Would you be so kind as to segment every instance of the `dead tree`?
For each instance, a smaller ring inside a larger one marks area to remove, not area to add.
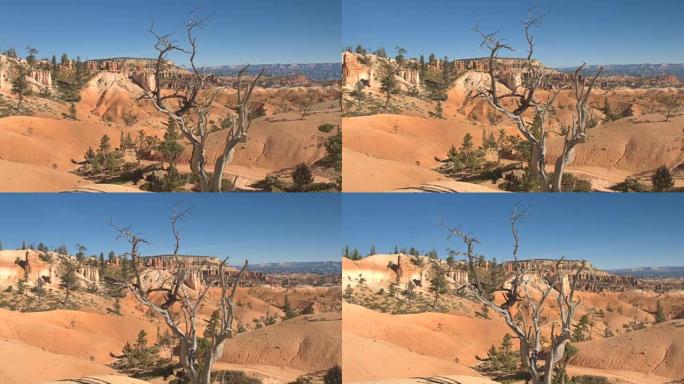
[[[563,173],[567,164],[573,160],[575,146],[586,141],[586,131],[591,117],[589,113],[590,109],[587,103],[597,77],[601,74],[603,67],[599,67],[597,72],[590,80],[581,75],[585,64],[574,70],[572,88],[574,92],[575,106],[571,126],[563,129],[558,134],[564,137],[562,151],[555,160],[553,175],[549,175],[546,170],[547,141],[549,133],[548,120],[555,100],[562,88],[554,85],[545,101],[537,97],[537,91],[546,85],[549,71],[533,59],[534,47],[534,37],[531,30],[542,24],[543,16],[534,16],[531,8],[528,17],[523,24],[528,50],[524,66],[525,70],[522,86],[514,86],[508,93],[502,93],[496,89],[499,82],[498,59],[502,51],[513,51],[513,48],[497,36],[497,32],[485,34],[476,25],[475,29],[482,37],[481,47],[486,48],[490,51],[488,62],[489,85],[483,85],[475,92],[475,96],[487,100],[491,107],[505,116],[513,122],[521,134],[531,145],[531,155],[530,166],[532,173],[538,177],[542,191],[560,192]],[[524,115],[529,111],[535,116],[533,121],[526,120]],[[509,99],[515,101],[515,107],[509,107],[503,104]],[[535,135],[535,128],[541,131]]]
[[[510,287],[504,289],[504,302],[498,305],[483,288],[476,267],[478,256],[474,249],[480,240],[456,227],[448,227],[449,237],[461,239],[466,246],[466,250],[462,253],[466,258],[470,274],[474,280],[466,289],[467,294],[502,317],[519,340],[522,367],[527,371],[533,384],[552,384],[554,370],[564,355],[566,346],[571,339],[571,328],[576,306],[580,303],[574,297],[577,282],[586,265],[585,261],[573,272],[567,274],[563,268],[564,257],[555,263],[555,270],[538,273],[546,283],[546,287],[536,287],[530,284],[531,273],[528,265],[522,265],[518,259],[519,242],[520,238],[516,224],[527,214],[516,210],[512,216],[510,222],[513,238],[513,257],[514,273],[510,280]],[[553,321],[551,328],[550,343],[547,347],[542,344],[542,316],[545,304],[555,295],[560,317]],[[535,296],[530,294],[532,290],[537,291]]]
[[[234,300],[240,280],[248,264],[247,259],[238,273],[229,281],[226,268],[228,259],[224,259],[219,265],[219,279],[212,283],[207,283],[195,293],[186,286],[188,279],[199,276],[205,263],[191,263],[180,260],[178,256],[181,238],[178,223],[186,218],[188,210],[180,211],[176,209],[170,219],[171,227],[175,241],[173,255],[173,264],[170,269],[170,276],[163,281],[153,284],[144,282],[139,247],[147,242],[142,236],[134,232],[130,227],[121,227],[111,224],[117,231],[117,239],[123,238],[129,242],[131,249],[125,254],[131,256],[134,275],[132,281],[124,282],[137,300],[162,318],[174,337],[179,340],[180,354],[180,362],[185,371],[186,376],[192,384],[211,384],[211,366],[223,355],[224,341],[233,337],[237,331],[233,321],[235,309]],[[208,292],[214,286],[220,290],[217,325],[203,334],[208,340],[208,346],[201,350],[198,341],[198,316],[200,308],[204,303]],[[150,296],[156,293],[164,294],[160,304]]]
[[[215,86],[212,91],[208,89],[201,97],[202,90],[211,86],[212,76],[197,67],[195,63],[198,46],[194,31],[203,27],[207,18],[197,20],[192,19],[186,23],[186,32],[189,48],[184,48],[173,39],[171,34],[161,35],[155,32],[153,27],[148,31],[156,37],[155,49],[158,53],[154,73],[152,89],[143,84],[139,84],[143,90],[142,99],[149,100],[155,108],[176,122],[183,135],[190,143],[192,147],[190,162],[191,170],[198,178],[201,192],[222,192],[223,169],[232,161],[238,145],[247,141],[251,121],[250,100],[255,87],[265,70],[263,69],[243,88],[243,77],[249,66],[243,67],[238,73],[236,82],[237,100],[235,105],[228,107],[235,112],[234,123],[228,131],[223,145],[223,149],[216,158],[211,176],[207,171],[208,156],[206,150],[209,133],[208,125],[210,109],[222,87]],[[190,58],[189,76],[178,80],[178,84],[171,84],[169,90],[164,91],[164,73],[169,67],[168,56],[175,52],[185,54]],[[192,114],[193,118],[188,117]]]

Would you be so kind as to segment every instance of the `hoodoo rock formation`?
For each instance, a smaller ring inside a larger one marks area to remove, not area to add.
[[[196,276],[192,285],[200,285],[211,284],[219,279],[220,276],[219,267],[222,261],[220,258],[212,256],[184,255],[158,255],[142,257],[142,264],[146,269],[167,270],[172,270],[177,263],[188,265],[200,265],[200,276]],[[247,270],[240,281],[240,286],[245,287],[257,286],[270,283],[268,278],[263,272],[255,272]],[[224,266],[224,272],[229,279],[233,278],[239,272],[238,269],[230,265]]]
[[[431,259],[425,256],[414,256],[403,254],[394,254],[392,255],[374,255],[358,260],[343,259],[343,272],[342,280],[343,286],[355,286],[361,283],[374,288],[386,288],[391,284],[398,284],[402,287],[406,287],[410,281],[417,287],[427,288],[437,266],[443,271],[448,284],[454,288],[458,288],[468,283],[468,274],[464,269],[450,268],[445,261],[437,259]]]
[[[50,71],[42,70],[34,70],[29,73],[29,77],[41,86],[48,89],[52,88],[53,81],[52,79],[52,75]]]
[[[48,252],[46,256],[45,252],[30,250],[4,250],[0,252],[0,287],[5,287],[15,285],[22,279],[27,286],[34,286],[40,278],[50,286],[58,287],[60,283],[59,266],[63,257],[69,257],[72,261],[76,261],[75,257],[60,255],[54,252]],[[83,263],[78,266],[75,271],[77,284],[84,288],[94,284],[100,283],[100,278],[98,268],[93,265]]]
[[[364,86],[376,91],[380,89],[381,85],[381,80],[388,68],[393,71],[395,79],[399,88],[406,91],[414,87],[420,89],[420,72],[412,66],[400,66],[394,59],[383,58],[373,55],[363,55],[347,52],[345,52],[342,59],[343,63],[342,68],[343,86],[348,89],[354,89],[359,83]]]
[[[586,262],[584,270],[580,273],[577,288],[582,291],[598,292],[611,291],[625,291],[635,288],[641,288],[643,285],[641,281],[635,277],[614,275],[607,272],[596,269],[590,262]],[[581,265],[582,261],[578,260],[564,260],[557,269],[558,260],[548,259],[531,259],[529,260],[519,260],[519,267],[529,272],[543,275],[546,274],[554,275],[560,272],[567,274],[573,274]],[[515,269],[515,263],[510,261],[504,263],[504,269],[506,273],[512,273]]]
[[[84,61],[86,66],[90,71],[128,72],[145,71],[153,71],[157,60],[153,58],[135,58],[121,57],[119,58],[108,58]],[[165,65],[171,67],[175,67],[174,63],[166,60]]]

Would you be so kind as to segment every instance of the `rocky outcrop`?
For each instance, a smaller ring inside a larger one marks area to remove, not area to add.
[[[372,83],[375,84],[375,71],[371,65],[361,63],[360,60],[363,56],[348,52],[344,52],[342,59],[342,70],[343,86],[350,88],[354,88],[359,82],[366,86],[370,87]],[[372,60],[372,56],[371,58],[368,60]]]
[[[50,71],[42,70],[33,70],[29,73],[29,77],[41,86],[51,90],[53,81],[52,79],[52,75]]]
[[[42,278],[48,282],[54,282],[56,265],[42,261],[40,256],[44,253],[31,250],[4,250],[0,252],[0,287],[3,287],[15,285],[19,280],[25,280],[28,285],[34,285],[37,280]]]
[[[88,70],[93,71],[126,72],[145,71],[153,71],[157,61],[157,59],[149,58],[135,58],[122,57],[118,58],[110,58],[91,60],[86,61],[85,64]],[[172,61],[166,61],[164,64],[169,67],[176,67]]]
[[[344,52],[342,60],[342,70],[343,86],[350,90],[356,88],[359,84],[372,90],[379,90],[381,85],[380,81],[388,66],[394,72],[398,87],[403,91],[407,91],[413,88],[420,88],[420,74],[418,70],[412,67],[406,66],[400,66],[395,60],[391,59],[383,58],[368,54],[364,55],[348,52]]]
[[[190,281],[185,284],[194,289],[206,284],[211,284],[217,281],[220,277],[220,269],[221,259],[213,256],[181,255],[176,256],[170,255],[157,255],[157,256],[142,257],[142,263],[145,268],[150,269],[169,271],[173,271],[178,263],[188,266],[192,265],[200,268],[197,275],[192,277]],[[239,286],[248,287],[261,285],[269,283],[268,277],[263,272],[255,272],[247,270],[243,275]],[[224,272],[228,279],[234,278],[240,272],[234,267],[227,264],[224,268]]]
[[[0,55],[0,90],[6,89],[4,88],[9,85],[9,70],[8,72],[9,65],[9,61],[7,57],[3,55]]]
[[[643,287],[642,281],[634,277],[613,275],[607,272],[596,269],[590,262],[586,262],[584,271],[579,274],[578,278],[577,289],[583,291],[599,292],[608,291],[625,291],[630,289]],[[548,259],[531,259],[529,260],[519,260],[519,266],[530,273],[543,276],[548,275],[554,276],[561,272],[567,276],[573,275],[582,264],[582,260],[565,260],[558,265],[558,260]],[[504,269],[507,274],[511,274],[515,269],[515,264],[512,262],[504,262]]]
[[[419,289],[428,289],[431,279],[434,275],[437,267],[443,273],[449,285],[453,288],[458,288],[468,283],[468,275],[465,270],[456,266],[450,268],[445,261],[438,259],[431,259],[425,256],[414,256],[403,254],[395,254],[391,255],[374,255],[355,261],[343,258],[343,286],[350,285],[354,286],[361,283],[373,288],[386,288],[391,284],[397,284],[402,287],[406,287],[411,282]]]

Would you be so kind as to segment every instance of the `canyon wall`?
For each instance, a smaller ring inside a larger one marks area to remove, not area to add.
[[[61,257],[65,257],[52,252],[47,252],[52,261],[46,262],[41,259],[46,253],[33,250],[4,250],[0,252],[0,286],[4,287],[16,285],[21,280],[25,280],[26,286],[34,286],[40,278],[50,286],[58,287],[61,282],[60,275],[60,269]],[[76,282],[82,288],[86,288],[92,285],[100,283],[99,269],[95,266],[83,263],[76,268]],[[75,257],[67,256],[74,262],[76,261]]]
[[[201,285],[215,283],[220,277],[220,265],[222,261],[220,258],[212,256],[182,255],[175,256],[171,255],[158,255],[142,257],[142,263],[145,268],[170,271],[174,269],[177,263],[188,265],[200,266],[199,275],[196,276],[191,288],[195,289]],[[240,286],[247,287],[262,285],[270,283],[268,276],[261,272],[250,271],[247,269],[243,275],[240,282]],[[223,267],[225,275],[230,279],[234,278],[238,274],[239,270],[231,265],[227,265]]]
[[[431,259],[425,256],[416,257],[404,254],[394,254],[390,255],[372,255],[359,260],[351,260],[343,257],[342,272],[342,284],[344,288],[348,285],[356,286],[361,283],[375,289],[386,288],[391,284],[396,284],[405,288],[410,281],[418,288],[428,289],[436,265],[443,271],[448,284],[453,288],[458,288],[468,283],[468,274],[463,270],[448,267],[445,261],[438,259]]]
[[[607,272],[596,269],[590,262],[586,262],[584,270],[579,274],[578,278],[577,289],[583,291],[599,292],[608,291],[625,291],[631,289],[644,287],[642,283],[637,277],[613,275]],[[522,269],[527,270],[532,273],[555,275],[561,272],[571,277],[581,265],[582,260],[565,260],[558,266],[558,260],[548,259],[531,259],[529,260],[520,260],[519,264]],[[511,274],[515,269],[515,263],[511,261],[503,263],[506,274]]]
[[[411,67],[398,65],[395,60],[391,59],[378,57],[374,55],[362,55],[348,52],[344,52],[342,59],[342,71],[343,87],[351,90],[357,87],[359,83],[365,87],[375,91],[379,91],[381,87],[381,80],[388,67],[394,72],[397,85],[401,90],[406,91],[413,87],[420,88],[420,71]]]

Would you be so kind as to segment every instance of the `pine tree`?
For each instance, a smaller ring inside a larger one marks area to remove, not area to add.
[[[443,110],[441,101],[438,100],[436,105],[435,112],[435,116],[438,118],[442,119],[443,117]]]
[[[348,258],[349,260],[350,256],[350,252],[348,244],[346,247],[345,245],[345,248],[343,252],[343,257]]]
[[[68,305],[70,295],[72,291],[76,290],[77,286],[76,269],[78,265],[72,260],[67,256],[62,258],[59,268],[61,284],[61,287],[65,289],[66,293],[63,305]]]
[[[300,163],[302,164],[297,165],[295,169],[292,173],[292,179],[296,189],[301,192],[305,191],[307,186],[313,183],[314,179],[310,168],[304,163]]]
[[[25,68],[20,66],[20,68],[16,78],[12,82],[11,93],[18,96],[18,102],[16,108],[17,112],[20,110],[25,96],[30,95],[30,90],[28,82],[26,78],[28,74]]]
[[[674,183],[671,172],[669,170],[666,166],[662,166],[657,169],[652,177],[652,181],[653,191],[657,192],[661,192],[666,191],[674,186]]]
[[[372,245],[369,252],[369,256],[375,255],[376,253],[376,249],[375,245]]]
[[[589,324],[589,317],[586,313],[580,317],[578,324],[576,325],[572,335],[572,341],[582,341],[586,340],[587,336],[586,335]]]
[[[171,168],[175,166],[177,157],[183,152],[183,146],[178,141],[180,137],[177,131],[176,122],[171,118],[169,118],[166,130],[163,137],[163,141],[159,145],[159,149],[162,154],[164,160],[168,162]]]
[[[101,252],[99,256],[99,274],[101,278],[103,278],[105,274],[106,268],[105,260],[104,258],[104,254]]]
[[[435,309],[439,295],[446,293],[448,288],[447,283],[445,276],[445,272],[440,265],[436,262],[434,262],[432,268],[432,275],[430,280],[430,284],[428,290],[434,293],[434,300],[432,306]]]
[[[655,318],[655,322],[658,323],[664,322],[667,319],[662,305],[660,300],[657,301],[657,306]]]
[[[114,300],[113,308],[112,312],[116,315],[120,316],[122,315],[121,310],[121,306],[120,299],[119,297],[115,297],[115,302]]]
[[[386,94],[385,109],[388,108],[391,95],[397,92],[398,88],[394,75],[394,71],[390,64],[386,64],[384,70],[384,74],[381,79],[381,85],[380,90]]]
[[[292,309],[289,299],[289,298],[286,294],[283,309],[285,317],[285,319],[289,319],[294,317],[298,314]]]
[[[72,102],[70,105],[69,112],[69,117],[73,120],[78,120],[77,115],[77,111],[75,105],[76,104]]]

